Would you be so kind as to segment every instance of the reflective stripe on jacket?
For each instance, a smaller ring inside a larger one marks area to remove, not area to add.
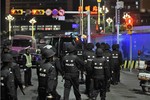
[[[32,67],[32,59],[31,55],[24,54],[24,55],[26,58],[26,66],[28,67]]]

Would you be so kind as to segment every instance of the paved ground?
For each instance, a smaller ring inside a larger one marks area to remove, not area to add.
[[[148,95],[144,94],[141,90],[141,87],[139,85],[139,80],[137,78],[137,72],[133,72],[123,71],[121,73],[121,82],[117,85],[112,85],[111,87],[111,91],[107,93],[107,95],[106,100],[150,100],[150,95]],[[24,90],[26,94],[25,96],[23,95],[22,94],[18,88],[18,100],[36,100],[37,96],[37,85],[38,87],[36,72],[34,68],[33,70],[33,74],[32,81],[34,85],[35,86],[28,87],[24,89],[26,90]],[[63,91],[64,87],[63,89],[64,82],[62,82],[62,78],[60,75],[59,78],[57,90],[59,94],[63,97]],[[80,89],[82,100],[88,100],[88,97],[84,94],[83,93],[85,89],[85,85],[80,85]],[[70,98],[69,100],[75,100],[75,97],[72,90],[71,89]],[[99,95],[97,99],[98,100],[100,100]],[[23,72],[22,75],[23,77]]]

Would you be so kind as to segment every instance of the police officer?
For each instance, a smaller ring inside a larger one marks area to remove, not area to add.
[[[76,54],[82,61],[83,59],[83,50],[84,50],[82,42],[78,42],[77,46],[76,47]],[[84,77],[83,70],[81,70],[81,74],[80,72],[81,76],[81,78],[80,82],[83,83],[84,83]]]
[[[76,48],[72,45],[69,45],[67,48],[68,54],[65,54],[67,55],[63,57],[62,62],[62,69],[63,69],[65,74],[64,75],[65,80],[64,87],[64,100],[69,100],[69,95],[71,87],[72,86],[73,86],[74,92],[76,99],[77,100],[81,100],[81,96],[79,90],[79,71],[77,71],[83,67],[80,66],[84,66],[84,63],[78,56],[74,55],[75,49]]]
[[[106,61],[108,64],[107,63],[108,67],[108,68],[110,76],[111,76],[112,68],[111,67],[111,54],[110,45],[106,43],[105,46],[105,51],[103,52],[103,56],[106,60]],[[107,87],[107,92],[111,91],[110,90],[110,86],[111,80],[110,79],[111,77],[107,79],[106,80],[106,85],[107,83],[106,89]]]
[[[10,64],[12,60],[13,60],[11,55],[5,54],[2,56],[2,64],[3,62],[1,69],[1,79],[0,77],[1,81],[0,80],[1,88],[1,93],[0,100],[16,100],[17,96],[16,98],[15,90],[14,75],[10,69],[9,71]]]
[[[45,50],[45,59],[44,63],[40,66],[39,65],[38,80],[39,85],[38,88],[38,96],[39,100],[45,100],[46,98],[48,99],[52,99],[54,96],[53,97],[54,93],[55,86],[56,82],[55,84],[56,80],[56,71],[54,66],[50,63],[51,59],[51,57],[55,55],[55,52],[53,50],[49,49],[50,50]]]
[[[100,94],[101,100],[105,100],[106,94],[106,80],[108,76],[109,78],[109,72],[108,74],[109,69],[108,71],[108,66],[105,58],[103,58],[103,50],[99,48],[98,50],[97,48],[96,54],[96,58],[94,58],[91,65],[92,67],[92,76],[94,80],[94,90],[93,94],[94,98],[92,99],[96,100],[96,98],[99,92],[100,92]]]
[[[112,46],[112,50],[113,49],[111,53],[112,59],[111,60],[112,74],[112,81],[114,82],[111,82],[115,85],[119,83],[117,82],[120,82],[120,68],[121,70],[120,65],[121,65],[123,60],[122,59],[122,54],[119,50],[119,45],[117,44],[113,44]]]
[[[12,72],[14,75],[15,88],[15,92],[17,96],[17,91],[18,85],[19,87],[23,93],[24,94],[23,90],[23,86],[21,77],[20,68],[17,63],[13,62],[12,60],[10,63],[9,70],[12,71]],[[11,56],[13,56],[11,54],[7,53],[4,55]],[[15,99],[17,100],[17,98]]]
[[[92,69],[91,64],[92,61],[95,57],[95,53],[92,49],[94,48],[94,44],[92,43],[88,43],[86,46],[86,50],[83,55],[83,58],[85,62],[85,64],[86,68],[85,66],[86,72],[86,84],[85,82],[86,87],[85,94],[88,94],[86,95],[90,96],[90,92],[92,91],[93,85],[92,87],[92,83],[91,79],[92,81],[91,77],[91,73]]]
[[[30,86],[34,86],[33,85],[31,82],[32,68],[32,57],[30,53],[30,47],[26,47],[28,48],[25,48],[25,54],[23,56],[23,60],[24,74],[24,83],[26,87]]]

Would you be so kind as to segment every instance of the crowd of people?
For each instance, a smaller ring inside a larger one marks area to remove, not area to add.
[[[62,76],[64,80],[64,89],[63,100],[69,100],[69,96],[71,89],[72,85],[76,100],[82,100],[79,87],[80,83],[85,83],[85,95],[86,93],[90,100],[96,100],[97,97],[100,92],[100,96],[101,100],[106,100],[106,93],[110,91],[110,84],[117,85],[119,81],[120,83],[120,66],[123,62],[122,58],[122,54],[119,50],[119,45],[117,44],[113,44],[112,47],[112,51],[109,44],[105,43],[96,43],[96,48],[94,51],[94,44],[92,43],[83,44],[78,42],[76,46],[70,44],[70,45],[66,47],[67,52],[62,56],[58,59],[55,55],[56,53],[54,49],[45,47],[41,49],[41,58],[37,63],[37,67],[36,67],[38,79],[38,100],[59,100],[62,96],[56,91],[58,82],[58,75],[62,75]],[[11,54],[10,50],[7,46],[3,49],[2,53],[2,57],[1,78],[1,100],[18,100],[17,97],[17,87],[19,86],[23,94],[24,94],[23,88],[30,86],[34,86],[33,85],[31,81],[32,73],[32,58],[30,53],[30,49],[29,47],[24,50],[26,51],[23,55],[24,82],[24,84],[21,78],[20,68],[14,60],[14,56]],[[84,75],[86,76],[84,80]],[[81,79],[78,78],[80,77]]]

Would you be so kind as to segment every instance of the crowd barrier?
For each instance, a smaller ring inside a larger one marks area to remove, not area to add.
[[[125,60],[123,65],[120,67],[123,69],[144,69],[146,65],[145,66],[145,61],[141,61],[140,59],[140,61],[136,60]]]

